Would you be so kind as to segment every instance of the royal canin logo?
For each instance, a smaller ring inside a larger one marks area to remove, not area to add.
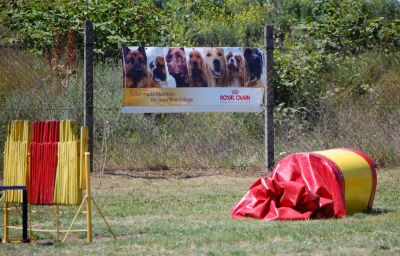
[[[249,95],[240,95],[240,91],[236,89],[234,90],[232,90],[230,95],[228,95],[230,94],[220,95],[220,101],[241,101],[239,102],[249,101],[251,100],[251,96]]]

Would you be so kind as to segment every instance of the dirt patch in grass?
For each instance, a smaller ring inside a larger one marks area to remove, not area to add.
[[[115,170],[109,169],[104,171],[104,176],[95,171],[94,176],[95,176],[100,178],[108,175],[113,176],[123,176],[133,178],[156,179],[187,179],[199,177],[203,177],[219,175],[234,177],[258,177],[265,176],[270,173],[260,168],[233,169],[209,168],[200,169],[176,168],[170,168],[166,166],[156,166],[151,168],[140,168],[124,170]]]

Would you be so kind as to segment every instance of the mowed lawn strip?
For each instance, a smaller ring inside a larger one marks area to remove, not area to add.
[[[378,171],[378,189],[372,213],[358,213],[342,219],[337,219],[310,221],[264,221],[249,219],[234,220],[230,216],[230,208],[237,203],[257,177],[210,176],[187,179],[140,179],[121,176],[96,176],[92,178],[94,196],[118,236],[118,240],[113,241],[100,217],[95,211],[93,223],[95,237],[92,244],[86,244],[84,234],[73,234],[66,244],[56,243],[50,246],[41,245],[37,242],[28,245],[22,244],[0,244],[0,255],[181,255],[282,255],[291,254],[340,255],[400,255],[400,245],[400,169],[388,169]],[[36,225],[42,227],[53,228],[54,217],[37,214],[33,220]],[[37,234],[41,240],[55,240],[53,235]],[[72,218],[72,214],[62,216],[65,227]],[[84,227],[83,215],[77,223],[77,228]],[[54,211],[52,207],[38,207],[37,210]],[[72,213],[77,207],[61,207]]]

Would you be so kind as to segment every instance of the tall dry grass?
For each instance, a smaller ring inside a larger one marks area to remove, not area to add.
[[[187,168],[264,168],[264,113],[211,113],[136,115],[121,114],[121,69],[119,63],[100,64],[95,67],[94,118],[95,150],[94,154],[95,168],[102,171],[109,169],[160,168],[182,167]],[[381,166],[400,165],[400,67],[399,54],[370,53],[354,58],[343,59],[339,62],[330,63],[325,72],[318,78],[325,89],[318,106],[311,109],[277,107],[275,113],[276,130],[275,149],[277,161],[289,153],[340,147],[357,148],[367,153]],[[35,120],[68,118],[83,121],[83,89],[82,73],[78,71],[65,76],[50,71],[45,60],[17,50],[0,48],[0,82],[1,86],[0,117],[0,150],[2,151],[7,123],[14,119],[26,119]]]
[[[279,127],[277,131],[277,151],[278,157],[294,151],[304,151],[343,147],[356,148],[365,152],[371,156],[380,167],[387,166],[398,166],[400,162],[400,53],[388,54],[370,52],[357,57],[345,58],[328,66],[327,71],[320,78],[325,88],[325,93],[321,98],[319,106],[307,116],[301,113],[291,113]]]

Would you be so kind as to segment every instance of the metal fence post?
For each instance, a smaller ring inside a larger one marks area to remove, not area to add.
[[[265,125],[264,130],[265,134],[265,161],[268,171],[272,170],[274,166],[274,117],[273,113],[274,109],[274,101],[273,78],[273,52],[274,48],[273,43],[273,29],[272,25],[266,25],[264,29],[264,46],[266,50],[266,76],[267,80],[266,85],[264,99],[266,101],[265,106]]]
[[[28,217],[29,219],[28,212],[28,196],[27,189],[26,187],[22,190],[23,194],[23,198],[22,211],[22,242],[27,243],[31,242],[30,241],[30,239],[28,237]]]
[[[93,25],[91,21],[85,19],[84,51],[84,125],[88,127],[89,131],[89,153],[93,156],[93,95]],[[90,171],[93,172],[93,157],[91,157],[90,160]]]

